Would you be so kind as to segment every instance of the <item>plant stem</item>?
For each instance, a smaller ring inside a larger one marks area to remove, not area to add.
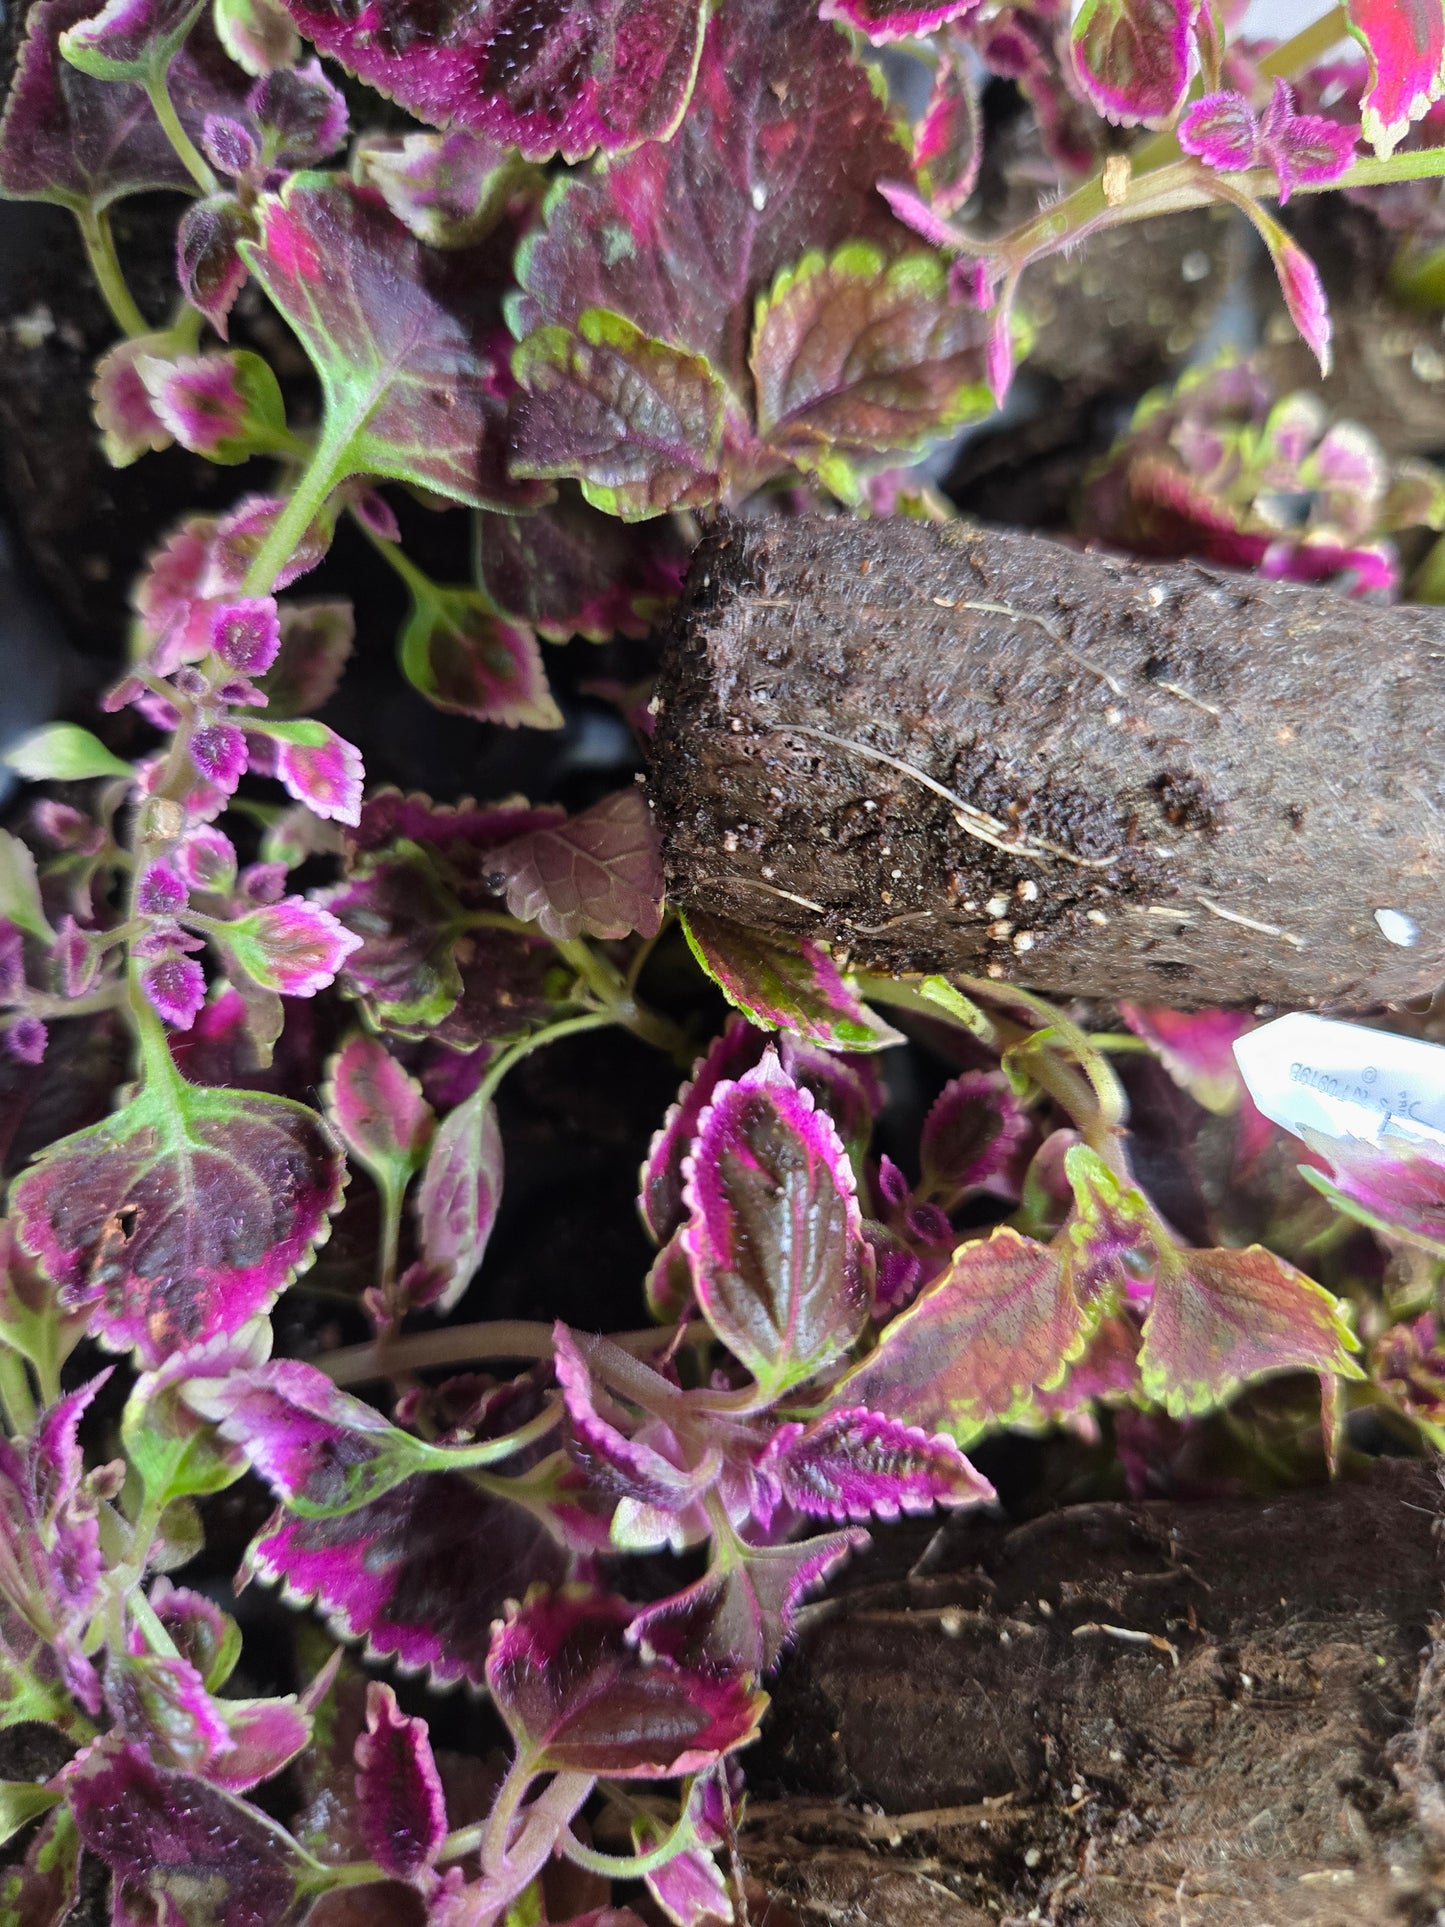
[[[345,447],[350,438],[349,431],[337,432],[328,424],[318,441],[281,514],[263,542],[246,573],[239,594],[250,598],[270,594],[273,584],[342,475]]]
[[[548,1359],[553,1353],[552,1327],[541,1321],[488,1321],[419,1333],[388,1343],[376,1342],[340,1350],[316,1361],[336,1385],[344,1387],[373,1382],[399,1373],[492,1360]],[[621,1349],[643,1356],[666,1349],[676,1335],[674,1327],[659,1327],[611,1336],[610,1342]],[[700,1323],[685,1327],[684,1338],[710,1337],[709,1328]]]
[[[639,1879],[670,1861],[688,1845],[695,1831],[690,1812],[686,1808],[658,1846],[642,1853],[633,1855],[613,1855],[587,1847],[567,1828],[558,1835],[557,1851],[583,1869],[609,1879]]]
[[[13,1437],[27,1436],[33,1428],[36,1418],[35,1401],[24,1361],[19,1354],[0,1345],[0,1406],[3,1410],[8,1432]]]
[[[555,941],[555,948],[600,1003],[607,1007],[611,1020],[681,1062],[691,1062],[692,1044],[678,1025],[638,1004],[621,972],[582,938]]]
[[[177,154],[204,196],[211,196],[217,192],[218,184],[212,169],[197,149],[181,123],[169,94],[166,75],[162,73],[151,76],[146,83],[146,91],[158,120]]]
[[[149,325],[137,305],[125,281],[116,251],[108,212],[85,210],[77,216],[89,264],[99,290],[116,325],[127,337],[135,338],[150,333]]]

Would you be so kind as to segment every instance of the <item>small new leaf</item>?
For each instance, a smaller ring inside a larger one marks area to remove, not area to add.
[[[678,914],[686,939],[699,964],[732,1004],[760,1028],[784,1030],[831,1049],[872,1051],[903,1041],[898,1033],[876,1016],[850,989],[826,952],[810,939],[758,932],[696,910]]]
[[[407,681],[437,708],[485,722],[545,729],[561,728],[563,718],[549,690],[537,638],[529,627],[502,619],[477,590],[428,584],[415,587],[411,611],[399,638],[399,662]]]

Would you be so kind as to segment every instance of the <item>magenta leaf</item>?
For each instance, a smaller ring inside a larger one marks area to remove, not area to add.
[[[141,359],[136,366],[157,418],[181,445],[221,465],[234,465],[260,453],[279,452],[288,446],[284,407],[277,379],[266,361],[250,351],[235,351],[169,360]]]
[[[259,1577],[281,1583],[293,1604],[314,1601],[339,1639],[365,1639],[368,1655],[394,1659],[404,1671],[427,1670],[438,1683],[483,1684],[490,1621],[534,1580],[560,1580],[566,1561],[561,1549],[533,1514],[481,1490],[461,1473],[418,1473],[367,1505],[331,1519],[304,1519],[278,1514],[253,1545],[247,1560]]]
[[[416,1080],[408,1074],[378,1039],[357,1030],[347,1038],[331,1064],[324,1095],[327,1114],[349,1150],[375,1180],[384,1197],[397,1206],[409,1181],[426,1161],[437,1121]]]
[[[143,81],[164,74],[198,17],[204,0],[107,0],[102,10],[63,33],[60,44],[64,57],[82,71],[101,79]]]
[[[190,178],[155,116],[143,88],[130,82],[103,83],[83,74],[60,56],[59,36],[90,17],[94,0],[41,0],[26,15],[27,34],[0,129],[0,191],[6,198],[47,200],[93,215],[123,196],[152,189],[190,186]]]
[[[1085,0],[1073,23],[1072,42],[1076,74],[1091,102],[1106,119],[1123,125],[1162,121],[1173,113],[1184,97],[1188,83],[1191,36],[1200,0]]]
[[[920,1142],[923,1193],[947,1211],[977,1190],[1012,1199],[1018,1198],[1024,1156],[1034,1133],[1029,1114],[1000,1073],[968,1072],[949,1081],[930,1108],[923,1125]]]
[[[490,236],[519,194],[534,199],[542,178],[509,144],[456,125],[444,134],[421,133],[368,139],[358,148],[356,162],[360,177],[380,191],[394,215],[423,243],[440,248],[476,246]]]
[[[416,1196],[416,1219],[423,1260],[440,1274],[433,1309],[448,1311],[461,1296],[482,1263],[500,1203],[503,1179],[503,1147],[494,1105],[478,1091],[448,1114],[435,1134]]]
[[[851,991],[828,954],[810,939],[762,933],[695,910],[679,917],[690,948],[700,965],[733,1005],[760,1028],[786,1030],[806,1040],[834,1049],[872,1051],[901,1041],[898,1033],[884,1023]]]
[[[259,1317],[237,1330],[201,1345],[175,1350],[161,1366],[139,1376],[122,1413],[121,1435],[128,1460],[144,1484],[149,1502],[160,1507],[172,1499],[220,1491],[240,1477],[247,1463],[243,1454],[203,1421],[185,1399],[185,1388],[190,1380],[253,1369],[269,1357],[270,1327]],[[202,1657],[188,1650],[186,1655],[206,1673],[208,1687],[222,1682],[212,1679]]]
[[[840,1382],[836,1398],[931,1430],[943,1430],[965,1447],[988,1427],[1013,1423],[1028,1413],[1036,1392],[1059,1385],[1069,1364],[1081,1355],[1101,1307],[1086,1309],[1075,1294],[1067,1267],[1058,1251],[1004,1227],[987,1239],[962,1245],[941,1277],[883,1330],[877,1348]]]
[[[378,194],[335,175],[303,173],[291,176],[278,196],[265,195],[258,205],[259,236],[239,242],[239,253],[303,342],[321,381],[327,408],[324,447],[336,482],[353,472],[393,477],[476,506],[507,507],[520,497],[503,472],[505,408],[486,338],[496,325],[496,290],[471,256],[426,250],[392,215]]]
[[[573,483],[558,487],[557,500],[521,517],[479,511],[476,520],[476,564],[478,580],[500,611],[552,641],[565,641],[575,634],[604,642],[615,633],[640,637],[659,620],[681,589],[687,552],[678,530],[667,519],[628,525],[591,507]]]
[[[980,0],[924,0],[924,4],[901,5],[892,0],[824,0],[819,10],[823,19],[837,21],[862,33],[875,45],[906,38],[927,36],[949,21],[970,13],[980,4]]]
[[[1239,171],[1258,165],[1271,167],[1277,178],[1281,206],[1287,202],[1294,187],[1306,183],[1328,183],[1344,172],[1354,156],[1354,133],[1333,120],[1296,113],[1294,94],[1285,80],[1276,78],[1270,103],[1260,118],[1242,95],[1228,91],[1209,95],[1194,104],[1180,122],[1178,139],[1182,149],[1216,170]]]
[[[652,1426],[645,1422],[634,1437],[621,1428],[634,1423],[623,1407],[607,1392],[599,1374],[619,1362],[618,1350],[605,1339],[572,1332],[559,1321],[554,1328],[554,1361],[572,1429],[575,1455],[593,1482],[611,1497],[628,1503],[613,1516],[612,1541],[635,1549],[676,1540],[681,1545],[678,1517],[706,1492],[722,1469],[721,1452],[709,1450],[696,1468],[678,1464],[644,1436]],[[645,1367],[631,1367],[629,1380],[641,1380],[638,1396],[671,1403],[676,1396],[668,1382]]]
[[[775,1397],[836,1361],[856,1337],[872,1305],[873,1255],[863,1240],[853,1174],[837,1132],[808,1092],[799,1089],[770,1050],[756,1069],[718,1087],[699,1124],[692,1154],[684,1166],[689,1221],[683,1236],[699,1303],[711,1327],[768,1394]]]
[[[569,940],[585,934],[602,939],[619,939],[634,931],[646,937],[655,936],[661,925],[663,884],[659,838],[646,799],[636,786],[617,792],[560,825],[536,828],[493,853],[492,871],[504,884],[508,908],[517,918],[535,923],[552,940]]]
[[[474,589],[442,587],[421,578],[412,584],[412,608],[399,637],[399,660],[405,679],[435,707],[480,721],[545,729],[561,728],[563,718],[549,690],[538,641],[529,627],[502,619],[483,595]]]
[[[241,240],[255,237],[256,225],[251,212],[229,193],[219,193],[191,203],[181,218],[177,231],[177,277],[186,300],[204,315],[224,341],[228,336],[228,314],[248,277],[247,268],[238,251]]]
[[[927,1512],[936,1505],[957,1506],[992,1501],[994,1489],[976,1472],[950,1437],[936,1435],[851,1404],[806,1424],[791,1422],[780,1427],[753,1467],[765,1504],[754,1508],[765,1531],[770,1525],[774,1506],[839,1521]]]
[[[142,963],[139,973],[140,986],[149,1002],[162,1018],[179,1030],[189,1030],[205,1003],[206,987],[204,973],[194,959],[171,953],[163,953]]]
[[[1388,156],[1413,122],[1421,118],[1445,87],[1445,13],[1436,0],[1347,0],[1345,11],[1347,28],[1364,48],[1369,66],[1369,81],[1362,102],[1363,134],[1381,156]]]
[[[613,1778],[670,1778],[702,1770],[755,1736],[767,1696],[751,1691],[744,1677],[710,1668],[689,1667],[644,1652],[625,1637],[635,1610],[614,1596],[579,1585],[553,1591],[534,1586],[494,1634],[485,1672],[494,1702],[512,1734],[520,1756],[537,1771],[597,1773]]]
[[[292,1927],[311,1904],[306,1879],[316,1868],[284,1830],[256,1809],[186,1773],[153,1766],[142,1750],[108,1736],[92,1744],[66,1772],[67,1797],[83,1846],[111,1870],[117,1889],[117,1921],[185,1922],[187,1927]]]
[[[126,1106],[101,1122],[44,1149],[14,1187],[12,1203],[21,1242],[60,1289],[64,1306],[90,1309],[92,1331],[113,1349],[137,1348],[146,1364],[155,1364],[176,1347],[235,1330],[271,1303],[324,1239],[341,1196],[343,1161],[322,1119],[302,1104],[278,1097],[190,1085],[179,1077],[144,1086]]]
[[[228,667],[248,676],[264,674],[272,665],[280,647],[279,615],[274,598],[242,598],[213,605],[210,612],[210,636],[212,648]]]
[[[303,66],[276,69],[258,79],[247,96],[247,109],[262,140],[264,160],[293,168],[308,166],[332,156],[345,142],[348,134],[348,111],[343,93],[326,78],[319,61],[313,58]]]
[[[1130,1304],[1143,1308],[1151,1302],[1156,1283],[1165,1275],[1178,1251],[1139,1188],[1125,1182],[1094,1150],[1077,1143],[1064,1154],[1064,1171],[1074,1193],[1074,1213],[1056,1245],[1064,1252],[1075,1297],[1096,1322],[1100,1312],[1112,1313]]]
[[[1180,121],[1178,132],[1179,144],[1183,151],[1203,161],[1207,166],[1223,171],[1243,171],[1254,164],[1259,146],[1259,120],[1249,102],[1238,92],[1223,91],[1208,95],[1193,103]]]
[[[290,997],[310,997],[331,983],[349,954],[360,947],[360,939],[325,909],[303,897],[293,896],[216,927],[215,933],[231,963],[262,988]]]
[[[664,1914],[679,1927],[706,1927],[706,1922],[733,1923],[736,1912],[731,1891],[711,1846],[698,1844],[683,1850],[646,1876],[647,1887]],[[664,1833],[659,1823],[644,1815],[633,1820],[634,1850],[644,1853],[660,1844]]]
[[[664,1246],[689,1215],[684,1200],[683,1164],[702,1118],[721,1082],[734,1080],[755,1066],[762,1054],[763,1038],[745,1020],[734,1016],[693,1066],[691,1079],[684,1084],[651,1143],[641,1175],[639,1203],[644,1222],[657,1243]]]
[[[1327,375],[1330,369],[1332,328],[1326,297],[1318,272],[1310,258],[1263,208],[1245,196],[1238,196],[1237,203],[1250,220],[1268,249],[1286,306],[1294,325],[1318,362],[1322,375]]]
[[[1216,1407],[1244,1382],[1264,1374],[1294,1369],[1356,1379],[1364,1375],[1349,1355],[1359,1347],[1334,1297],[1288,1263],[1257,1245],[1245,1249],[1179,1250],[1159,1281],[1145,1325],[1139,1366],[1144,1393],[1177,1417]]]
[[[197,1671],[207,1692],[215,1692],[226,1683],[240,1655],[241,1635],[237,1623],[205,1596],[187,1587],[178,1587],[162,1575],[153,1582],[148,1600],[152,1609],[181,1654]]]
[[[353,825],[359,821],[364,773],[359,751],[326,725],[312,719],[292,721],[250,722],[247,729],[275,744],[275,774],[288,793],[319,817]]]
[[[512,0],[488,0],[469,8],[448,0],[421,19],[369,20],[333,0],[286,0],[287,9],[306,37],[376,90],[431,124],[466,128],[540,161],[559,151],[566,160],[578,160],[599,146],[608,151],[665,139],[674,131],[692,92],[705,12],[699,0],[599,0],[552,15],[532,12]]]
[[[174,433],[158,414],[139,364],[144,360],[155,366],[154,357],[169,345],[166,335],[148,335],[118,342],[97,361],[92,390],[94,413],[106,459],[116,468],[128,467],[144,454],[169,447]]]
[[[925,114],[912,135],[914,172],[932,210],[945,219],[958,213],[973,191],[982,161],[984,129],[980,89],[963,50],[950,49],[941,54]]]
[[[111,1654],[107,1667],[106,1694],[117,1735],[147,1749],[154,1765],[203,1775],[210,1761],[226,1742],[229,1731],[195,1667],[182,1656],[148,1652],[132,1638],[132,1649],[120,1655]]]
[[[689,1658],[703,1658],[761,1675],[775,1664],[792,1633],[797,1609],[807,1594],[823,1585],[852,1552],[868,1546],[869,1535],[856,1526],[839,1531],[765,1549],[738,1545],[726,1553],[716,1552],[714,1562],[702,1578],[682,1592],[643,1610],[633,1621],[628,1638]]]
[[[1036,1405],[1039,1418],[1057,1424],[1092,1411],[1099,1404],[1114,1406],[1143,1403],[1138,1361],[1140,1339],[1137,1320],[1124,1315],[1105,1315],[1100,1321],[1081,1356],[1068,1370],[1060,1387],[1037,1395]]]
[[[1388,1133],[1379,1144],[1364,1140],[1326,1138],[1308,1129],[1303,1135],[1312,1152],[1329,1166],[1329,1175],[1314,1167],[1300,1166],[1301,1173],[1337,1210],[1377,1231],[1445,1257],[1445,1160],[1438,1146],[1416,1144]]]
[[[781,273],[758,307],[751,352],[759,433],[770,446],[831,484],[837,463],[885,455],[906,460],[964,421],[988,412],[991,398],[982,378],[986,321],[971,305],[950,300],[947,267],[936,255],[914,253],[889,261],[877,245],[853,241],[829,258],[816,251]]]
[[[357,1814],[367,1852],[388,1875],[410,1880],[434,1861],[447,1831],[445,1799],[424,1720],[401,1715],[392,1687],[373,1681],[367,1691],[367,1726],[355,1743]]]

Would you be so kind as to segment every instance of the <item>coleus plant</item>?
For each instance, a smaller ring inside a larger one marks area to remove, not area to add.
[[[1354,6],[1273,52],[1224,45],[1216,16],[1182,0],[1027,4],[610,0],[537,18],[495,4],[361,15],[293,0],[37,0],[0,132],[0,192],[69,208],[121,337],[96,368],[96,428],[117,467],[173,442],[222,466],[272,462],[267,481],[158,535],[134,589],[132,658],[101,704],[153,747],[128,759],[75,723],[40,730],[8,758],[45,792],[0,840],[0,1035],[23,1093],[68,1080],[65,1128],[21,1158],[0,1229],[0,1722],[44,1721],[73,1751],[50,1780],[0,1785],[1,1923],[64,1918],[88,1854],[110,1874],[116,1921],[282,1927],[346,1894],[349,1919],[395,1920],[398,1890],[437,1927],[547,1918],[559,1859],[594,1883],[640,1878],[678,1927],[736,1916],[740,1765],[803,1598],[866,1542],[868,1522],[993,1500],[967,1451],[1002,1427],[1073,1428],[1152,1408],[1190,1425],[1265,1376],[1301,1372],[1437,1437],[1441,1346],[1426,1299],[1445,1246],[1439,1165],[1315,1145],[1252,1218],[1247,1187],[1219,1241],[1183,1235],[1138,1172],[1115,1058],[1148,1050],[1230,1139],[1236,1172],[1280,1157],[1228,1054],[1247,1017],[1137,1009],[1104,1035],[1006,985],[860,978],[820,948],[669,911],[646,797],[629,784],[578,808],[367,791],[360,750],[320,718],[357,642],[349,601],[295,593],[348,517],[406,588],[399,668],[435,707],[496,727],[560,725],[540,643],[644,633],[679,588],[694,513],[771,496],[882,508],[922,500],[896,473],[990,405],[1029,335],[1013,299],[1025,266],[1105,225],[1224,198],[1266,235],[1304,333],[1323,353],[1327,325],[1313,269],[1264,204],[1445,173],[1440,149],[1396,143],[1442,89],[1439,5]],[[1390,587],[1389,530],[1439,523],[1439,485],[1230,364],[1148,403],[1089,495],[1094,534],[1294,575],[1343,572]],[[649,1328],[604,1335],[547,1319],[462,1324],[453,1316],[485,1265],[506,1185],[497,1091],[533,1051],[616,1026],[690,1070],[641,1171]],[[239,1624],[185,1573],[205,1552],[215,1496],[247,1478],[275,1500],[237,1577],[278,1584],[310,1628],[290,1691],[246,1697]],[[1005,234],[964,227],[983,162],[982,71],[1020,84],[1063,197]],[[368,1262],[346,1308],[366,1342],[274,1357],[276,1301],[309,1272],[338,1217]],[[124,280],[108,219],[120,197],[180,189],[173,313],[144,316]],[[914,1146],[877,1146],[882,1054],[913,1038],[947,1064]],[[413,1676],[486,1693],[498,1718],[496,1761],[460,1763],[433,1740]],[[452,505],[474,514],[473,579],[436,582],[403,542],[403,521]],[[1347,26],[1368,50],[1343,114],[1302,109],[1289,88]],[[923,118],[904,126],[865,48],[904,40],[933,67]],[[260,353],[280,317],[316,375],[310,399]],[[685,1012],[647,993],[661,956],[697,961]],[[367,119],[325,58],[417,118]],[[1268,497],[1305,491],[1319,520],[1282,533]],[[1412,1281],[1382,1299],[1356,1235]],[[78,1080],[64,1051],[76,1025],[98,1041]]]

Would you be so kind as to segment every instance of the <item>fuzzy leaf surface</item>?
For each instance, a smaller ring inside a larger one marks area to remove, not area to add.
[[[367,1726],[355,1743],[357,1812],[362,1836],[369,1854],[391,1877],[409,1880],[434,1861],[446,1832],[446,1808],[442,1785],[423,1719],[402,1715],[391,1686],[372,1681],[367,1693]]]
[[[1123,125],[1160,121],[1172,114],[1184,96],[1188,81],[1190,40],[1200,0],[1085,0],[1072,28],[1075,71],[1090,101],[1105,118]]]
[[[416,1218],[423,1260],[441,1275],[433,1309],[448,1311],[460,1297],[482,1263],[500,1204],[504,1170],[503,1144],[494,1105],[478,1091],[448,1114],[435,1134],[416,1199]]]
[[[703,1316],[764,1389],[777,1396],[838,1358],[855,1339],[872,1305],[873,1257],[862,1237],[853,1173],[833,1123],[791,1079],[770,1050],[757,1068],[718,1088],[702,1119],[684,1173],[689,1219],[683,1238]]]
[[[850,990],[825,950],[809,939],[770,935],[695,910],[679,915],[688,944],[701,967],[735,1007],[761,1029],[789,1031],[806,1040],[833,1049],[872,1051],[901,1041],[899,1034],[887,1025]]]
[[[507,507],[519,498],[503,471],[502,403],[485,335],[495,321],[495,291],[470,255],[428,251],[393,216],[378,193],[336,175],[301,172],[258,204],[259,235],[239,242],[239,253],[304,344],[321,380],[327,403],[326,440],[334,455],[336,477],[359,472],[393,477],[478,506]]]
[[[593,0],[559,9],[540,6],[536,0],[485,0],[470,6],[443,0],[425,13],[358,9],[342,0],[285,0],[288,12],[307,38],[371,87],[434,126],[459,126],[521,150],[528,159],[580,159],[598,147],[608,151],[666,139],[677,126],[693,86],[705,10],[700,0]]]
[[[931,1430],[943,1430],[964,1447],[989,1426],[1009,1423],[1027,1413],[1036,1391],[1058,1385],[1068,1364],[1080,1356],[1097,1317],[1080,1304],[1058,1251],[1003,1227],[989,1238],[961,1245],[944,1273],[902,1314],[885,1327],[876,1349],[839,1383],[835,1398]]]
[[[15,1185],[12,1202],[21,1242],[60,1289],[64,1306],[90,1309],[92,1331],[113,1349],[136,1348],[145,1364],[158,1364],[172,1349],[233,1331],[269,1305],[324,1238],[341,1197],[344,1161],[320,1115],[289,1099],[192,1085],[178,1079],[147,1085],[116,1114],[47,1147]]]
[[[755,1474],[772,1501],[808,1515],[844,1521],[927,1512],[937,1505],[956,1506],[990,1501],[995,1496],[991,1485],[977,1473],[950,1437],[934,1435],[861,1407],[837,1408],[807,1425],[793,1421],[780,1427],[756,1462]],[[760,1515],[766,1530],[771,1515]]]

